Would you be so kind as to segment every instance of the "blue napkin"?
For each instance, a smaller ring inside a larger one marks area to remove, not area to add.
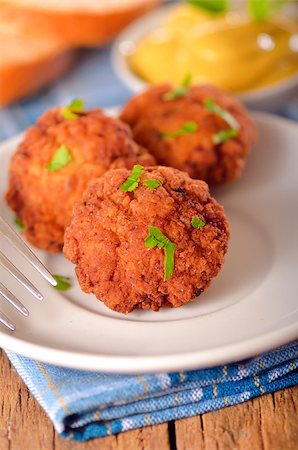
[[[176,373],[135,376],[112,375],[65,369],[41,363],[7,351],[12,363],[32,393],[48,414],[58,432],[63,436],[74,440],[83,441],[92,438],[101,437],[144,426],[191,416],[242,402],[254,397],[298,384],[298,341],[263,355],[240,363],[203,370]],[[87,108],[98,106],[105,107],[122,104],[132,93],[118,81],[112,70],[109,55],[111,50],[107,46],[105,49],[82,52],[80,63],[74,70],[52,86],[35,96],[0,110],[0,140],[13,135],[25,129],[36,120],[38,116],[48,109],[59,104],[65,104],[75,97],[82,97]],[[285,116],[298,119],[297,109],[296,105],[288,105],[282,112]]]
[[[160,423],[171,420],[193,416],[198,414],[243,402],[258,396],[294,385],[298,383],[298,341],[292,343],[258,357],[237,363],[200,370],[184,372],[126,376],[87,372],[61,368],[35,361],[7,351],[10,360],[32,393],[45,410],[60,434],[72,440],[83,441],[93,438],[106,436],[137,428]]]

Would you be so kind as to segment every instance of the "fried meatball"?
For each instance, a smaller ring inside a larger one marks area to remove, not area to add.
[[[126,167],[130,168],[135,164],[151,165],[155,163],[153,156],[133,142],[131,132],[127,125],[116,119],[106,116],[102,111],[98,109],[82,113],[74,120],[64,118],[61,108],[56,108],[45,113],[27,132],[12,159],[9,171],[9,187],[6,196],[7,202],[24,224],[25,228],[24,234],[33,245],[50,252],[62,251],[64,231],[70,220],[74,203],[80,199],[89,181],[100,176],[110,168]],[[62,145],[68,148],[72,160],[59,170],[49,171],[47,165]]]
[[[187,174],[176,169],[161,166],[143,169],[138,187],[132,192],[123,192],[120,188],[131,172],[125,169],[111,170],[102,177],[93,181],[85,192],[82,201],[75,206],[72,221],[65,234],[64,256],[76,265],[76,274],[83,291],[94,294],[111,309],[126,314],[135,309],[151,309],[157,311],[164,306],[179,307],[194,299],[209,287],[212,278],[216,276],[221,268],[227,248],[229,236],[229,226],[222,207],[210,196],[207,184],[203,181],[191,179]],[[164,276],[164,249],[158,247],[147,249],[145,243],[149,226],[157,227],[175,246],[173,274],[165,281]],[[159,180],[160,184],[155,190],[150,190],[144,182],[149,179]],[[195,215],[206,225],[195,229],[191,223]]]
[[[120,114],[120,118],[131,126],[135,141],[145,146],[156,158],[158,164],[171,166],[187,172],[191,177],[204,180],[210,184],[222,184],[236,179],[241,175],[247,156],[256,137],[256,129],[240,102],[220,89],[210,86],[194,86],[188,89],[186,95],[169,101],[164,100],[164,96],[174,88],[170,85],[152,87],[131,99]],[[240,126],[238,135],[216,145],[213,140],[215,134],[230,127],[225,120],[208,110],[203,103],[206,99],[211,99],[220,107],[231,114]],[[191,121],[197,123],[197,131],[172,138],[163,136],[164,133],[172,133],[177,131],[186,123]]]

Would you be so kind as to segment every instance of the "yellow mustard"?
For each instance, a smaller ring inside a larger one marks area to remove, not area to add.
[[[144,38],[130,57],[130,63],[133,71],[146,81],[155,84],[168,81],[178,85],[187,73],[192,74],[192,82],[208,82],[232,91],[240,91],[262,87],[275,83],[298,72],[298,23],[285,17],[277,16],[261,22],[250,20],[244,13],[232,12],[225,14],[212,14],[191,6],[184,5],[176,8],[171,12],[162,26]]]

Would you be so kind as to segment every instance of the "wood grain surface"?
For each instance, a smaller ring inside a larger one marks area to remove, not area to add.
[[[0,450],[131,450],[263,450],[298,450],[298,387],[292,388],[251,400],[243,404],[204,414],[196,417],[123,433],[117,436],[94,440],[84,443],[71,442],[60,438],[42,409],[29,393],[26,387],[8,361],[4,353],[0,351]]]

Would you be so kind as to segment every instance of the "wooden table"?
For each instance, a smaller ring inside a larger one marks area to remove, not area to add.
[[[86,443],[76,443],[61,439],[40,406],[33,398],[15,371],[11,367],[4,353],[0,351],[0,450],[105,450],[216,450],[285,450],[298,450],[298,387],[292,388],[249,401],[241,405],[234,406],[195,417],[128,432],[115,436],[90,441]]]

